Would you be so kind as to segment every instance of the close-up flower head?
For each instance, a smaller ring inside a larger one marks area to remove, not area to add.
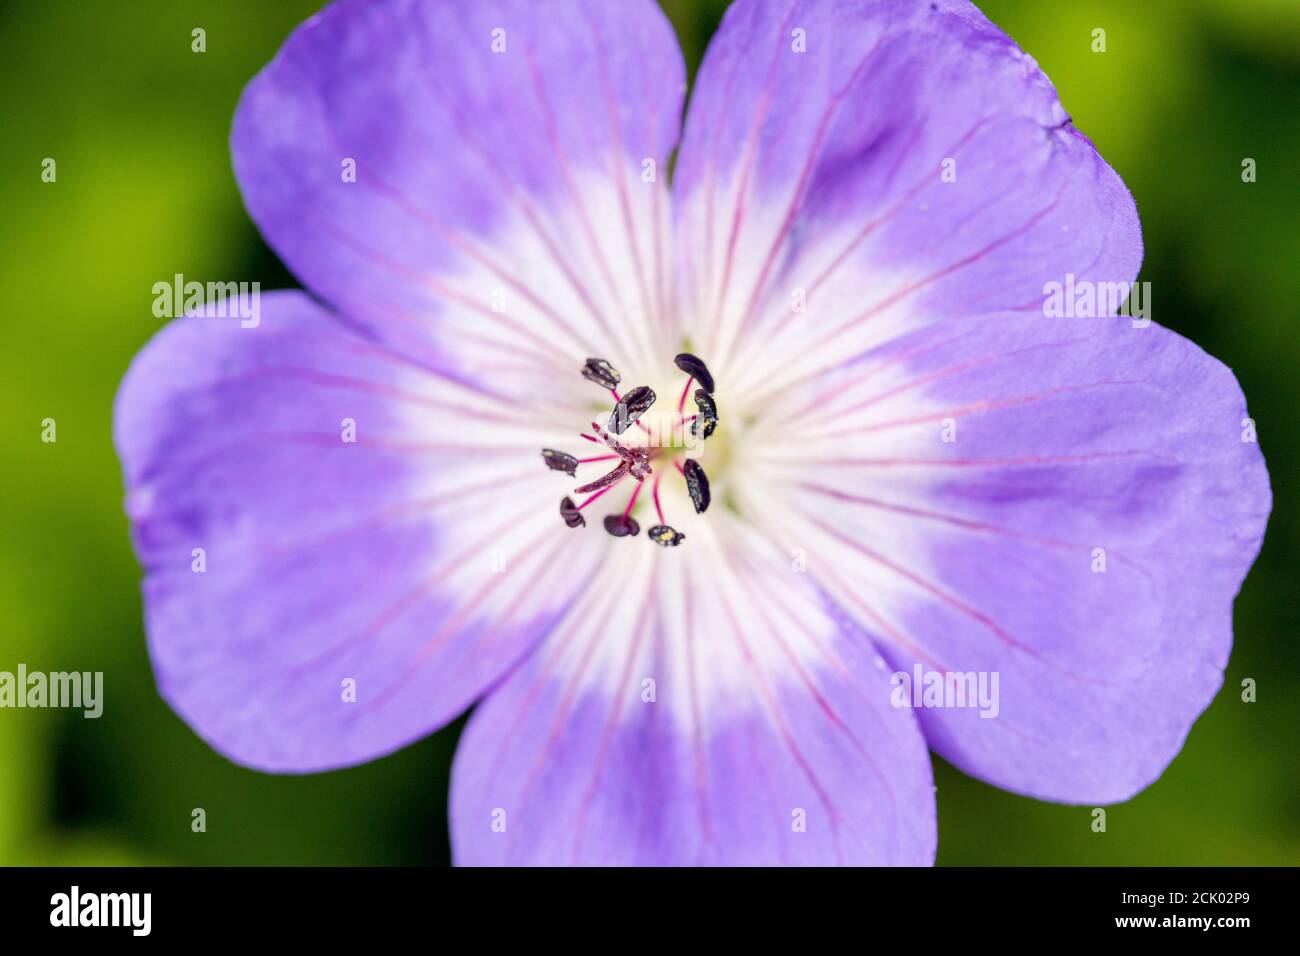
[[[114,427],[143,585],[149,652],[160,693],[201,738],[234,762],[274,773],[315,772],[377,759],[472,711],[451,771],[450,830],[456,864],[931,864],[937,850],[931,751],[977,779],[1042,800],[1089,805],[1125,801],[1160,777],[1221,685],[1232,642],[1232,601],[1259,548],[1270,506],[1269,480],[1239,384],[1219,360],[1126,306],[1144,256],[1135,198],[1063,107],[1037,62],[967,2],[738,0],[727,9],[691,88],[671,25],[653,1],[339,0],[299,27],[243,92],[230,135],[235,174],[250,217],[304,289],[267,294],[254,325],[187,317],[170,324],[136,357],[116,399]]]
[[[1300,287],[1300,4],[1287,0],[503,0],[19,0],[0,6],[0,166],[4,205],[0,283],[10,296],[0,359],[0,924],[18,949],[152,937],[167,947],[460,945],[451,927],[488,927],[497,946],[635,939],[659,947],[709,924],[745,948],[733,896],[768,949],[782,926],[816,948],[808,912],[861,915],[880,944],[945,950],[983,940],[1210,939],[1239,946],[1288,924],[1289,882],[1300,857],[1295,741],[1300,715],[1295,572],[1300,546],[1300,433],[1295,423]]]

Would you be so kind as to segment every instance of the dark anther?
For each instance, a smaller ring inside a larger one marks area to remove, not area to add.
[[[604,517],[604,527],[609,534],[615,537],[635,536],[640,532],[639,524],[629,516],[625,518],[620,515],[610,515]]]
[[[621,375],[608,361],[598,358],[588,358],[582,370],[582,376],[587,379],[608,389],[615,389],[621,380]]]
[[[686,459],[683,466],[683,473],[686,481],[688,492],[697,513],[702,513],[706,511],[711,500],[709,481],[703,469],[695,459]]]
[[[615,484],[620,481],[630,473],[631,467],[626,461],[622,461],[610,472],[598,479],[575,489],[575,493],[584,494],[601,490]]]
[[[622,434],[629,426],[637,421],[656,401],[656,394],[647,386],[639,386],[626,393],[615,407],[609,422],[608,430],[616,434]]]
[[[649,538],[659,545],[666,547],[675,547],[685,540],[685,536],[666,525],[656,525],[647,532]]]
[[[680,370],[694,378],[703,388],[707,392],[711,394],[714,390],[714,379],[702,360],[689,353],[679,353],[674,360],[676,365]]]
[[[696,420],[691,423],[691,434],[706,440],[713,432],[718,424],[718,418],[716,402],[712,395],[704,389],[697,389],[694,394],[694,399],[699,411]]]
[[[560,513],[567,527],[572,528],[583,526],[586,524],[585,519],[581,514],[573,501],[570,497],[564,497],[560,504]]]
[[[542,449],[542,456],[549,470],[563,472],[571,476],[576,476],[578,461],[574,456],[552,449]]]

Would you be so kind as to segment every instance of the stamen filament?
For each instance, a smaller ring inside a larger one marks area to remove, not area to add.
[[[598,491],[593,494],[576,507],[579,512],[588,505],[612,489],[615,485],[611,484],[605,488]]]
[[[644,482],[638,482],[623,513],[623,520],[625,523],[633,508],[640,493],[644,486]]]
[[[686,377],[686,388],[681,390],[681,401],[677,403],[677,414],[681,415],[682,408],[686,408],[686,395],[690,395],[690,386],[695,380],[695,376]]]

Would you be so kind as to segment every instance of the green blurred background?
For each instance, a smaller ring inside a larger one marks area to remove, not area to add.
[[[1,292],[4,296],[0,364],[0,669],[104,671],[106,708],[99,721],[58,710],[0,710],[0,864],[406,864],[447,862],[445,798],[458,725],[367,767],[307,777],[273,777],[238,768],[209,750],[158,698],[141,628],[140,573],[129,548],[119,471],[110,438],[111,403],[128,361],[156,330],[151,287],[178,272],[194,278],[260,280],[266,289],[294,285],[242,211],[228,156],[227,133],[238,93],[318,0],[10,0],[0,7]],[[1298,437],[1295,419],[1299,348],[1300,3],[1295,0],[987,0],[984,11],[1034,56],[1057,85],[1066,108],[1135,192],[1143,221],[1155,319],[1194,340],[1234,369],[1251,403],[1277,500],[1264,549],[1236,605],[1236,645],[1222,691],[1164,777],[1133,801],[1110,809],[1106,834],[1092,833],[1088,808],[1055,806],[1009,795],[937,764],[941,864],[1293,864],[1300,861],[1300,657],[1297,653]],[[664,0],[693,71],[725,5],[724,0]],[[57,419],[58,443],[40,442],[40,422]],[[1244,677],[1258,681],[1258,703],[1240,702]],[[194,27],[207,30],[207,53],[190,52]],[[57,159],[57,183],[39,179],[44,157]],[[1257,160],[1258,182],[1241,182],[1245,157]],[[191,832],[191,810],[207,812],[207,832]],[[1092,30],[1106,29],[1107,52],[1092,53]]]

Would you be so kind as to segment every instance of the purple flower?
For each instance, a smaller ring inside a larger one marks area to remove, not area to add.
[[[458,863],[931,863],[937,837],[928,748],[979,779],[1040,799],[1091,804],[1122,801],[1157,779],[1220,686],[1231,643],[1231,603],[1258,549],[1271,503],[1267,476],[1238,385],[1226,367],[1161,326],[1114,313],[1143,258],[1137,211],[1122,181],[1071,123],[1037,64],[968,3],[737,1],[728,12],[702,66],[678,143],[686,76],[670,25],[649,0],[339,2],[303,25],[244,93],[231,136],[237,180],[260,230],[310,291],[265,295],[256,327],[208,316],[175,321],[136,358],[117,399],[116,432],[145,588],[149,648],[162,694],[199,735],[235,762],[274,772],[317,771],[371,760],[432,732],[477,702],[454,764],[450,815]]]

